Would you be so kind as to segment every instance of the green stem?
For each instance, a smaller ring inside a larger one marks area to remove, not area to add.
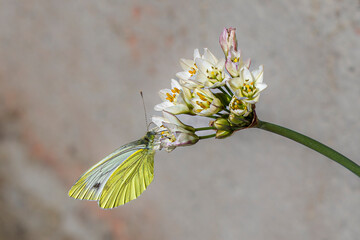
[[[203,117],[212,118],[213,119],[217,119],[219,117],[213,116],[201,116]]]
[[[267,131],[272,132],[285,137],[291,139],[312,149],[324,155],[345,167],[360,177],[360,166],[351,160],[336,151],[317,141],[304,135],[289,129],[274,124],[259,120],[256,127]]]
[[[213,127],[203,127],[201,128],[195,128],[195,132],[199,131],[212,130],[217,129]]]
[[[214,137],[217,135],[215,134],[210,134],[212,135],[199,136],[199,138],[200,140]]]
[[[233,97],[233,93],[227,85],[225,85],[226,90],[228,91],[231,97]]]
[[[227,95],[229,95],[222,87],[218,87],[219,90],[223,93]]]

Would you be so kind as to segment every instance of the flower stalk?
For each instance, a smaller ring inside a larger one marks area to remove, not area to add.
[[[199,136],[199,140],[201,140],[210,138],[214,138],[216,135],[217,134],[213,134],[209,135]]]
[[[334,161],[338,163],[360,177],[360,166],[348,158],[338,152],[327,146],[313,139],[295,131],[289,129],[269,122],[263,121],[258,120],[258,124],[254,127],[261,129],[277,134],[295,141],[316,151],[320,153]]]
[[[216,130],[216,128],[212,127],[204,127],[200,128],[195,128],[195,132],[200,131],[212,130]]]

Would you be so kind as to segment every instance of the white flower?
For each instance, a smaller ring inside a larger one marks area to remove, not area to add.
[[[196,67],[195,59],[203,57],[200,54],[198,49],[195,49],[193,55],[193,59],[194,60],[181,58],[180,61],[181,68],[185,71],[179,72],[176,75],[179,79],[181,85],[186,87],[190,89],[194,89],[194,88],[198,87],[198,83],[193,81],[194,77],[196,74],[198,70],[197,65]]]
[[[176,116],[168,112],[163,111],[163,117],[156,116],[152,117],[152,121],[158,126],[154,129],[157,133],[156,138],[154,142],[154,146],[155,150],[160,150],[164,148],[166,151],[170,152],[179,146],[187,146],[195,144],[200,138],[194,133],[195,129],[188,125],[183,124]]]
[[[240,50],[236,51],[231,47],[229,52],[227,56],[227,59],[225,65],[226,69],[232,77],[238,77],[240,73],[240,69],[245,65],[248,69],[250,67],[250,63],[251,63],[250,59],[247,59],[244,63],[241,56],[241,52]]]
[[[240,116],[247,117],[252,111],[252,105],[248,102],[244,101],[245,98],[238,98],[235,96],[234,95],[229,105],[230,112],[236,115],[236,116]]]
[[[217,58],[206,48],[204,48],[204,53],[205,54],[201,55],[198,49],[194,50],[193,60],[189,59],[183,59],[185,58],[180,59],[180,64],[184,71],[180,72],[179,71],[176,75],[179,79],[181,85],[186,87],[192,90],[196,88],[199,88],[204,87],[203,83],[196,80],[199,72],[199,69],[196,63],[197,59],[202,59],[214,65],[218,62]]]
[[[164,110],[169,112],[173,114],[178,114],[191,113],[191,107],[190,101],[191,95],[190,90],[186,88],[181,86],[176,80],[172,79],[171,82],[171,89],[163,89],[159,91],[159,93],[160,97],[163,102],[159,104],[155,105],[154,110],[157,111],[162,111]]]
[[[195,80],[201,85],[207,88],[214,88],[222,86],[224,86],[226,82],[230,77],[225,71],[225,59],[222,59],[218,60],[209,50],[205,49],[205,54],[203,55],[208,57],[202,58],[204,59],[200,58],[195,59],[195,62],[199,70],[195,77]]]
[[[245,101],[252,104],[258,102],[261,91],[265,89],[267,86],[263,81],[263,64],[257,69],[252,72],[244,65],[240,70],[239,77],[233,78],[228,81],[230,88],[234,91],[237,98]]]
[[[197,65],[196,67],[195,60],[196,58],[200,58],[202,57],[198,49],[194,49],[193,58],[194,59],[187,59],[181,58],[179,62],[181,66],[184,71],[178,73],[175,75],[182,79],[188,79],[192,76],[196,74],[197,70]]]
[[[193,97],[191,100],[191,102],[194,108],[193,107],[193,111],[196,115],[205,116],[210,116],[222,110],[223,106],[220,100],[208,89],[195,89],[193,93]]]

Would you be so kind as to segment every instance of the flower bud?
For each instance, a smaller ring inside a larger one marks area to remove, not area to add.
[[[233,132],[233,130],[218,130],[217,129],[216,136],[217,139],[221,139],[231,136]]]
[[[214,127],[219,130],[230,130],[231,128],[231,126],[228,120],[224,118],[219,118],[215,120],[216,121],[211,122],[211,126]]]
[[[231,47],[236,51],[237,49],[237,43],[235,30],[237,30],[234,28],[225,28],[220,36],[219,41],[222,49],[223,49],[225,56],[227,56],[229,51]]]
[[[242,116],[237,115],[233,113],[230,113],[229,118],[230,123],[237,126],[238,127],[246,126],[249,122]]]

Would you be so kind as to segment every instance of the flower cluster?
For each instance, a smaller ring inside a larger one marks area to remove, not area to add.
[[[156,105],[154,109],[163,112],[163,117],[154,116],[152,120],[157,126],[156,130],[158,133],[158,143],[159,149],[165,148],[168,152],[179,146],[185,146],[194,144],[200,139],[211,137],[222,138],[228,137],[235,131],[254,126],[257,120],[255,109],[255,105],[259,100],[260,94],[267,86],[263,81],[263,67],[261,64],[256,70],[250,71],[250,59],[243,61],[240,49],[238,49],[235,28],[229,28],[224,30],[220,36],[219,42],[225,56],[219,59],[212,54],[206,47],[202,55],[198,49],[194,50],[193,59],[181,59],[180,64],[183,71],[177,73],[176,76],[179,80],[171,79],[171,89],[162,89],[159,93],[162,103]],[[208,127],[200,128],[196,129],[191,126],[183,124],[175,115],[186,114],[211,118],[216,120],[210,121]],[[202,130],[215,130],[215,134],[204,136],[199,136],[194,133]]]

